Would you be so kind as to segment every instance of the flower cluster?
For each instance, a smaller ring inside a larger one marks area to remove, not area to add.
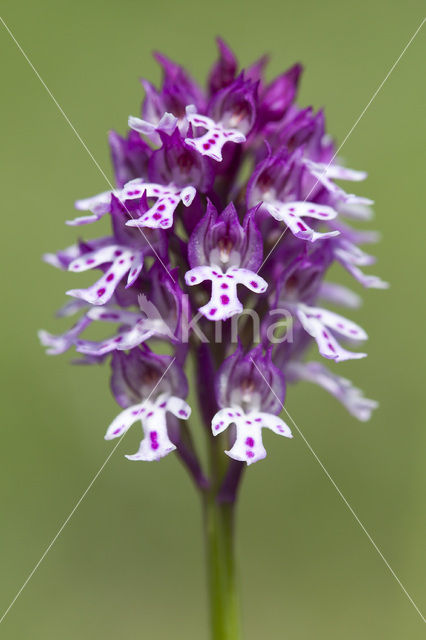
[[[346,192],[336,181],[359,182],[367,175],[335,163],[335,145],[325,133],[324,112],[299,107],[295,102],[302,66],[295,65],[268,84],[264,79],[265,58],[239,73],[235,56],[223,41],[218,40],[219,58],[210,71],[205,91],[182,68],[161,55],[155,55],[164,72],[160,90],[143,80],[145,95],[140,115],[128,118],[129,130],[124,138],[112,131],[109,138],[117,188],[75,202],[81,215],[67,224],[81,227],[109,215],[111,234],[95,240],[83,241],[44,259],[53,266],[76,273],[97,269],[92,286],[66,291],[72,300],[59,311],[61,316],[80,315],[73,327],[61,336],[40,331],[40,339],[49,354],[58,354],[74,347],[85,363],[98,363],[110,358],[112,392],[123,410],[107,430],[106,439],[121,437],[134,422],[140,419],[144,435],[138,453],[127,457],[133,460],[157,460],[176,449],[201,483],[203,477],[186,422],[191,413],[185,369],[190,358],[195,361],[199,378],[192,381],[192,397],[199,396],[201,412],[214,436],[226,431],[227,455],[248,465],[266,456],[261,428],[292,438],[290,427],[278,416],[283,408],[286,383],[306,380],[319,385],[337,398],[358,420],[367,420],[376,405],[345,379],[318,362],[306,362],[305,353],[315,342],[322,357],[339,362],[367,355],[351,349],[368,337],[360,326],[322,305],[359,306],[359,296],[341,285],[324,281],[329,267],[337,262],[364,287],[383,288],[388,285],[375,276],[365,274],[361,269],[375,261],[357,245],[374,241],[376,235],[352,228],[347,222],[370,219],[372,200]],[[284,311],[291,320],[291,339],[275,340],[276,315]],[[101,327],[103,322],[115,326],[108,337],[93,341],[81,336],[90,326]],[[259,336],[252,335],[248,318],[255,314],[260,322]],[[230,324],[238,316],[238,342],[231,340]]]

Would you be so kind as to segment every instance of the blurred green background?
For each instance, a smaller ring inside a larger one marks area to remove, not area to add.
[[[108,368],[70,367],[69,357],[47,358],[36,340],[36,329],[63,330],[69,324],[51,318],[75,278],[42,264],[40,254],[72,244],[77,233],[63,224],[73,215],[73,200],[105,190],[106,183],[4,28],[0,25],[2,70],[1,145],[3,229],[2,434],[0,451],[1,531],[0,609],[4,611],[113,447],[102,438],[117,408],[107,389]],[[158,82],[161,74],[150,53],[157,48],[185,65],[201,81],[216,54],[214,36],[223,35],[245,65],[267,51],[271,54],[271,75],[300,60],[306,66],[299,103],[325,106],[329,132],[342,140],[420,23],[425,5],[415,1],[303,2],[220,0],[213,2],[55,1],[23,2],[5,0],[1,14],[103,169],[111,176],[106,139],[108,128],[124,132],[128,114],[137,114],[142,96],[139,76]],[[306,384],[289,390],[288,410],[420,609],[424,604],[424,373],[424,236],[421,230],[424,186],[424,60],[426,32],[423,28],[345,145],[341,154],[350,166],[370,172],[362,193],[376,199],[375,227],[384,233],[376,250],[380,263],[371,270],[392,283],[390,291],[364,291],[365,305],[350,316],[369,330],[368,359],[334,366],[382,404],[370,423],[360,424],[324,392]],[[189,480],[173,455],[158,465],[129,463],[122,455],[136,450],[139,433],[134,428],[123,441],[0,627],[1,638],[49,640],[136,638],[203,640],[208,638],[200,506]],[[238,545],[245,639],[272,638],[339,640],[421,638],[425,630],[419,616],[299,436],[289,442],[265,435],[269,458],[247,472],[239,506]],[[99,226],[84,230],[91,237],[99,234]]]

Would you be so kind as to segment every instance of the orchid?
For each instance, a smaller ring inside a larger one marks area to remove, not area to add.
[[[296,64],[269,84],[264,80],[264,58],[240,72],[234,53],[219,39],[219,57],[210,72],[205,90],[180,66],[157,53],[164,75],[160,90],[143,80],[145,96],[139,116],[129,116],[126,136],[113,132],[109,136],[116,188],[75,201],[76,209],[83,214],[67,223],[82,228],[108,216],[111,223],[111,235],[78,243],[43,259],[54,267],[77,274],[98,269],[89,286],[67,290],[70,300],[58,314],[63,317],[79,314],[72,328],[58,336],[40,330],[40,340],[54,356],[74,347],[84,364],[110,362],[112,393],[122,411],[111,421],[105,439],[121,438],[136,421],[144,432],[138,452],[125,456],[132,461],[156,461],[175,454],[187,469],[204,500],[209,567],[213,638],[238,638],[238,617],[235,606],[232,519],[244,468],[267,457],[262,431],[266,429],[289,440],[295,435],[282,416],[287,386],[302,380],[316,384],[338,399],[358,420],[367,421],[377,405],[350,382],[322,364],[306,358],[311,346],[334,367],[343,361],[367,356],[357,348],[368,338],[365,330],[328,305],[357,309],[360,295],[343,285],[325,280],[331,266],[339,265],[363,287],[383,289],[389,286],[377,276],[363,272],[375,259],[358,246],[376,241],[376,234],[351,227],[350,222],[370,219],[372,200],[345,191],[336,181],[359,183],[367,177],[364,171],[348,169],[335,159],[335,145],[326,133],[324,113],[298,107],[296,99],[302,67]],[[196,428],[205,432],[210,464],[205,469],[192,437]],[[117,326],[107,337],[92,337],[104,324]],[[288,331],[276,336],[277,316],[286,318]],[[201,426],[194,423],[197,399]]]

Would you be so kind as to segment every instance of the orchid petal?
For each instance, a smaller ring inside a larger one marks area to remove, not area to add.
[[[309,217],[325,221],[334,219],[337,215],[337,211],[328,206],[315,204],[315,203],[300,201],[284,203],[277,201],[263,203],[264,207],[276,220],[283,221],[294,235],[299,238],[313,242],[322,239],[333,237],[340,234],[337,230],[323,233],[317,232],[310,228],[305,221],[302,221],[302,217]]]
[[[225,129],[222,124],[216,122],[210,118],[193,112],[190,107],[187,107],[187,119],[193,127],[198,127],[206,129],[208,131],[199,138],[185,138],[185,144],[199,152],[202,155],[210,157],[218,162],[222,161],[222,148],[227,142],[242,143],[246,142],[246,136],[236,129]]]
[[[92,304],[98,305],[102,305],[109,301],[113,294],[118,284],[131,267],[134,256],[132,252],[128,251],[122,253],[121,257],[117,258],[105,274],[93,285],[86,289],[73,289],[66,292],[68,295],[82,299]]]
[[[307,363],[295,362],[289,366],[289,372],[295,380],[305,380],[316,384],[322,387],[340,401],[351,414],[359,420],[364,422],[370,419],[373,410],[378,407],[378,402],[364,397],[362,391],[354,386],[350,381],[345,378],[336,375],[330,371],[323,365],[317,362],[309,362]]]
[[[302,309],[298,308],[297,315],[303,327],[316,341],[321,355],[326,358],[335,360],[337,362],[353,359],[365,358],[367,354],[363,353],[351,352],[343,348],[337,341],[331,333],[319,319],[307,316]]]

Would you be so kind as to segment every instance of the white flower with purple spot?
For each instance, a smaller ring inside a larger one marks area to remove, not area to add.
[[[266,457],[267,454],[262,441],[262,429],[267,428],[279,435],[289,438],[293,437],[290,429],[286,423],[276,415],[260,411],[252,411],[245,413],[241,407],[234,406],[222,409],[216,413],[212,421],[212,431],[214,435],[218,435],[228,428],[230,424],[235,424],[236,432],[236,436],[235,441],[231,448],[224,452],[230,457],[239,461],[245,462],[249,465]]]
[[[196,113],[196,108],[193,104],[186,107],[186,116],[188,121],[195,129],[200,128],[205,129],[206,133],[196,138],[185,137],[185,143],[202,155],[210,157],[218,162],[222,162],[222,148],[228,142],[232,142],[237,144],[246,142],[246,136],[239,130],[232,128],[225,128],[221,122],[216,122],[212,119],[206,116]]]
[[[224,271],[217,265],[211,266],[202,266],[196,267],[188,271],[185,275],[185,281],[188,286],[193,286],[207,280],[211,282],[211,296],[208,303],[199,308],[199,311],[207,318],[211,320],[224,320],[228,319],[234,315],[242,312],[243,306],[238,298],[237,291],[237,285],[241,284],[250,290],[256,293],[264,293],[268,286],[266,281],[255,273],[247,269],[232,267]]]
[[[197,191],[192,185],[180,188],[172,183],[165,185],[148,182],[138,177],[125,184],[123,188],[119,190],[107,191],[87,199],[77,201],[75,205],[78,210],[91,210],[94,215],[79,217],[67,223],[71,225],[80,225],[96,221],[111,211],[111,196],[114,195],[122,204],[128,200],[139,199],[145,194],[145,196],[156,200],[155,204],[139,218],[130,220],[125,224],[129,226],[167,229],[172,226],[174,213],[177,207],[182,202],[187,208],[192,202]]]
[[[282,202],[273,199],[270,201],[263,201],[262,206],[274,219],[284,222],[288,229],[292,232],[295,237],[312,242],[329,238],[339,235],[339,231],[335,230],[326,232],[318,232],[312,229],[303,218],[308,217],[326,222],[335,219],[338,214],[336,210],[326,205],[318,205],[314,203],[301,201],[297,202]]]
[[[317,307],[312,307],[302,303],[298,303],[296,313],[303,327],[316,341],[321,355],[328,359],[332,359],[338,362],[366,357],[367,354],[358,352],[352,352],[345,349],[338,343],[333,334],[336,333],[350,340],[357,341],[361,341],[366,340],[368,336],[360,326],[336,313]]]
[[[137,453],[132,455],[125,455],[130,460],[137,460],[152,461],[161,459],[176,448],[168,436],[166,413],[171,413],[180,419],[187,420],[191,413],[191,408],[185,401],[178,397],[163,393],[154,400],[147,400],[126,409],[117,416],[106,432],[105,439],[109,440],[123,436],[136,421],[140,421],[144,435]]]
[[[88,253],[70,262],[68,269],[71,271],[77,273],[112,263],[100,279],[92,286],[86,289],[72,289],[66,292],[69,295],[83,300],[91,304],[98,305],[102,305],[110,300],[121,280],[128,274],[126,287],[132,286],[138,277],[143,267],[143,252],[139,250],[133,250],[128,247],[112,244]]]

